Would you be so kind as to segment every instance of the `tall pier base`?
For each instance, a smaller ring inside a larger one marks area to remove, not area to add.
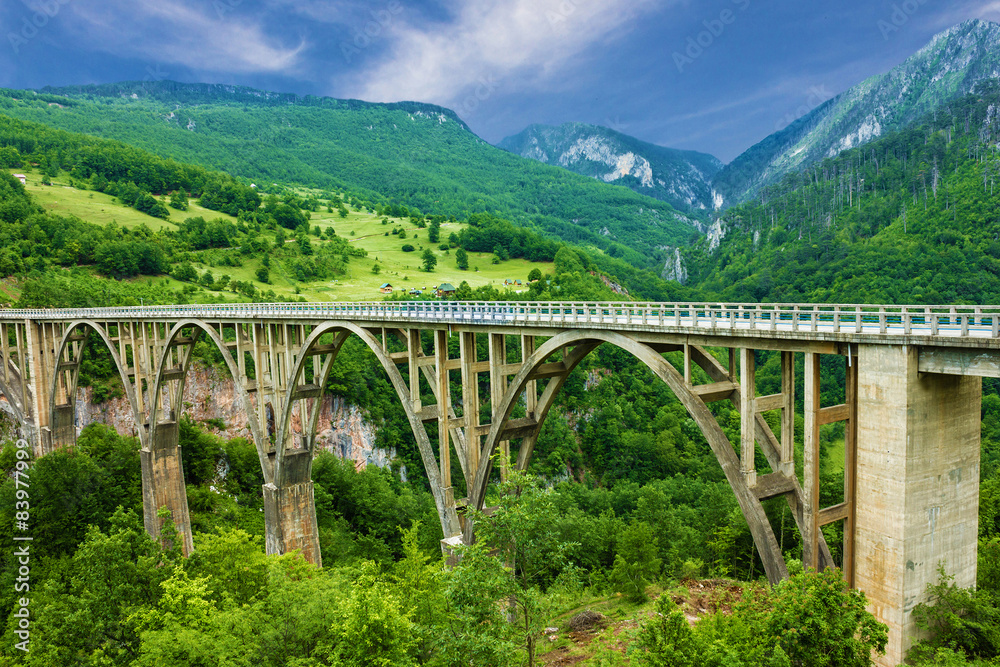
[[[280,487],[266,483],[263,488],[264,509],[266,526],[266,550],[268,554],[281,554],[298,550],[306,560],[318,566],[322,565],[315,505],[313,484],[310,479],[312,455],[308,450],[294,450],[286,453],[285,464],[286,479]]]
[[[170,517],[176,528],[182,551],[185,556],[193,552],[193,544],[179,440],[179,430],[176,422],[165,422],[157,425],[155,439],[150,450],[140,450],[142,470],[144,521],[147,532],[156,539],[161,539],[161,531],[163,520],[158,517],[159,508],[166,507],[170,512]]]
[[[918,349],[910,346],[861,345],[859,351],[856,540],[855,544],[856,586],[866,593],[873,613],[889,627],[889,645],[879,665],[894,666],[903,662],[907,650],[918,637],[912,614],[917,604],[927,601],[927,585],[937,581],[939,566],[954,577],[958,587],[975,586],[978,526],[981,378],[918,373]]]

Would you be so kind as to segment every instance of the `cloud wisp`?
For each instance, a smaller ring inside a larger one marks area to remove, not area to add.
[[[295,68],[306,45],[302,40],[293,47],[282,46],[245,12],[241,12],[242,0],[217,0],[197,5],[181,0],[75,0],[67,7],[76,19],[69,23],[71,29],[86,37],[93,48],[118,56],[154,59],[158,62],[181,65],[195,71],[234,73],[287,72]]]
[[[418,23],[409,17],[394,30],[392,45],[380,61],[355,73],[345,92],[352,96],[375,101],[419,100],[460,107],[470,95],[482,97],[478,90],[496,90],[505,81],[516,80],[519,90],[540,89],[557,84],[560,72],[593,47],[606,48],[633,25],[637,17],[661,8],[668,0],[544,0],[513,0],[501,3],[488,0],[452,1],[450,22]]]

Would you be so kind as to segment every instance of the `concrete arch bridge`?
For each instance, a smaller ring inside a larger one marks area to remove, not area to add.
[[[1000,307],[763,304],[378,302],[374,303],[268,304],[0,311],[0,391],[32,440],[37,456],[76,442],[74,395],[86,342],[96,336],[111,354],[135,418],[141,447],[145,525],[152,536],[161,533],[157,509],[167,507],[188,552],[193,546],[177,435],[186,379],[197,341],[217,347],[233,379],[261,461],[268,553],[300,549],[308,560],[321,563],[310,474],[318,414],[330,369],[348,337],[363,340],[384,369],[405,410],[430,482],[447,544],[472,537],[462,515],[463,506],[482,507],[494,469],[526,468],[546,416],[570,372],[599,345],[615,345],[638,358],[675,393],[704,434],[737,498],[770,582],[787,576],[785,563],[761,502],[779,496],[787,501],[804,540],[804,563],[815,568],[834,565],[820,527],[843,522],[845,578],[866,592],[876,615],[891,628],[886,664],[898,664],[915,630],[910,614],[942,562],[961,586],[975,585],[977,537],[981,376],[1000,377]],[[846,444],[843,502],[827,508],[819,504],[819,428],[843,421]],[[841,358],[848,379],[843,404],[820,405],[820,355]],[[798,478],[794,459],[795,355],[804,355],[804,474]],[[757,395],[754,350],[781,352],[781,393]],[[734,448],[707,405],[728,400],[741,414],[741,437]],[[450,457],[457,457],[468,497],[455,498]],[[456,406],[480,406],[489,400],[490,422],[481,422],[479,409],[456,411]],[[776,434],[762,415],[780,410],[780,426]],[[759,450],[767,458],[768,470],[757,472],[754,461]],[[461,396],[451,396],[452,378],[460,378]],[[427,423],[438,424],[436,443],[428,437]],[[516,405],[525,406],[525,417],[513,417]],[[434,395],[434,404],[423,404],[421,395]]]

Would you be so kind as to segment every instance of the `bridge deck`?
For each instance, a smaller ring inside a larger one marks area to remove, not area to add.
[[[900,344],[1000,349],[1000,306],[886,306],[882,305],[651,303],[514,302],[495,303],[435,301],[401,302],[366,302],[194,305],[77,309],[48,309],[0,310],[0,320],[71,321],[85,319],[101,321],[203,319],[216,321],[283,320],[311,322],[319,320],[348,320],[382,326],[526,328],[548,329],[591,328],[712,336],[877,344]]]

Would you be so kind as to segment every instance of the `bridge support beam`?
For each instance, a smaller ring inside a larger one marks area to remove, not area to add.
[[[938,580],[938,566],[943,566],[961,588],[975,585],[978,524],[981,378],[918,373],[919,350],[913,346],[861,345],[859,352],[858,404],[857,497],[855,540],[856,586],[867,594],[872,612],[889,627],[889,645],[879,665],[899,665],[918,634],[911,614],[916,605],[927,600],[926,586]]]
[[[77,441],[76,433],[75,414],[75,405],[66,405],[56,406],[50,415],[51,424],[49,434],[51,451],[62,447],[70,447],[75,445]]]
[[[283,554],[298,550],[306,560],[318,566],[322,564],[314,496],[314,487],[311,478],[312,452],[307,450],[288,450],[284,456],[284,479],[281,485],[265,484],[263,488],[265,523],[265,545],[267,554]]]
[[[154,442],[148,448],[140,451],[142,471],[144,522],[147,532],[156,539],[161,539],[163,519],[158,518],[160,508],[167,508],[178,534],[182,551],[185,556],[193,552],[193,543],[179,439],[179,428],[177,422],[164,422],[157,425]]]

